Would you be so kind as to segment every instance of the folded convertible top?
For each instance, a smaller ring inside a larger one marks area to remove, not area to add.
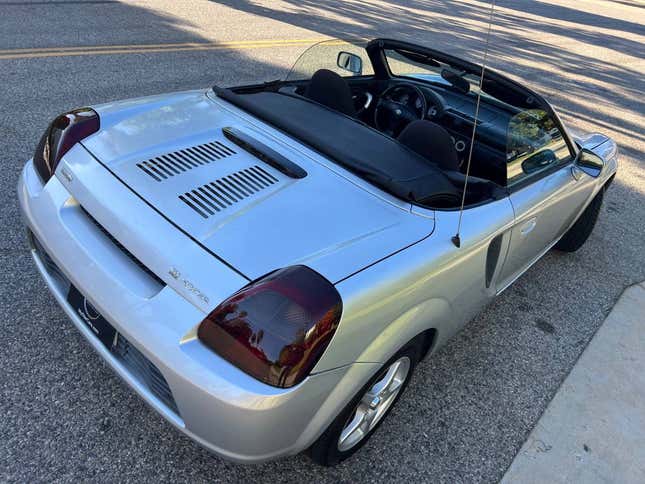
[[[458,205],[460,201],[459,193],[439,168],[391,138],[358,121],[305,98],[274,92],[263,92],[239,95],[231,90],[214,86],[214,91],[218,96],[277,128],[363,178],[399,198],[431,207],[448,207]]]

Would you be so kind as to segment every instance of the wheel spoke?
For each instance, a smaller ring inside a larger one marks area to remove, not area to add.
[[[339,448],[342,448],[347,441],[353,436],[356,437],[355,432],[363,432],[362,427],[366,424],[365,417],[366,413],[359,408],[358,407],[353,418],[342,431],[339,441]]]
[[[392,404],[406,379],[410,368],[410,360],[406,357],[402,357],[391,364],[378,380],[367,390],[359,402],[352,417],[345,424],[338,441],[338,447],[340,451],[347,451],[360,441],[375,427],[385,414]]]
[[[383,398],[386,398],[395,393],[398,392],[401,387],[403,382],[399,379],[397,378],[393,378],[392,380],[384,390],[383,393],[384,393]]]
[[[397,372],[399,365],[397,361],[389,368],[386,374],[381,381],[377,383],[378,387],[378,396],[383,397],[388,396],[391,392],[389,389],[396,380]]]

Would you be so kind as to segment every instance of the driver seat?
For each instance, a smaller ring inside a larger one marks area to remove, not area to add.
[[[304,96],[314,101],[324,105],[331,109],[352,117],[356,117],[356,112],[350,88],[346,80],[336,73],[327,69],[319,69],[313,75],[305,91]]]
[[[401,143],[441,168],[442,170],[455,171],[459,171],[459,165],[458,154],[454,146],[450,133],[441,126],[436,123],[426,120],[416,120],[409,123],[401,132],[396,139]]]

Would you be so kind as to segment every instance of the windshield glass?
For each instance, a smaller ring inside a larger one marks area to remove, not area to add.
[[[307,49],[296,61],[290,70],[285,80],[293,81],[310,79],[315,72],[320,69],[328,69],[344,77],[349,77],[375,74],[365,48],[366,42],[360,40],[356,41],[332,39],[315,44]]]

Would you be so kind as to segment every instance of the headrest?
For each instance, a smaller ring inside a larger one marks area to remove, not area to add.
[[[312,77],[308,85],[304,95],[310,99],[349,116],[354,117],[356,114],[349,85],[341,76],[334,72],[326,69],[319,69]]]
[[[444,170],[449,170],[458,171],[459,167],[458,155],[451,138],[450,133],[441,126],[433,122],[426,120],[415,120],[408,124],[399,135],[397,139],[403,144],[425,158],[434,163]]]

